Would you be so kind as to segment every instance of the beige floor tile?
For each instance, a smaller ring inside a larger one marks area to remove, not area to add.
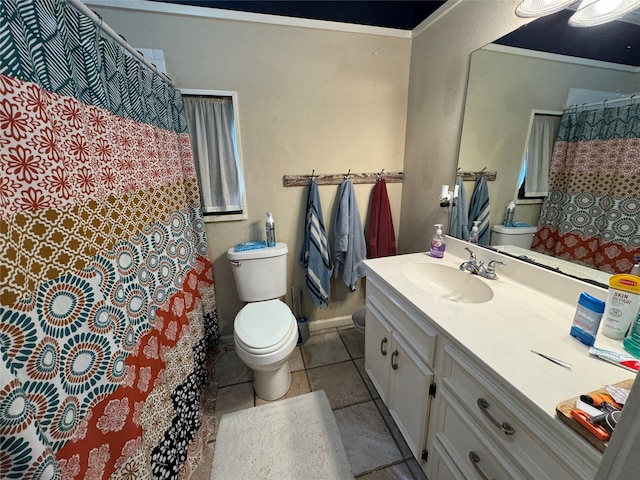
[[[302,355],[300,347],[296,347],[293,352],[289,359],[289,363],[291,372],[302,371],[305,369],[304,362],[302,358]]]
[[[203,457],[201,461],[196,469],[190,478],[190,480],[211,480],[211,471],[212,465],[215,446],[215,442],[207,444],[205,452]]]
[[[372,401],[336,410],[334,412],[343,443],[354,475],[388,466],[402,461],[402,456],[395,443],[378,410]]]
[[[415,480],[406,462],[398,464],[368,473],[358,477],[359,480]]]
[[[306,372],[304,371],[300,371],[296,372],[292,372],[291,377],[291,386],[288,392],[284,396],[279,399],[275,400],[276,401],[282,400],[300,395],[311,392]],[[255,395],[255,405],[257,406],[266,404],[272,402],[263,399]]]
[[[325,391],[332,409],[336,409],[355,404],[365,402],[371,400],[371,396],[364,384],[353,362],[347,361],[307,370],[307,373],[312,391],[321,390]]]
[[[216,417],[219,419],[222,415],[254,406],[254,394],[252,382],[248,382],[218,389],[218,396],[216,404]]]
[[[382,401],[381,399],[376,399],[375,403],[382,416],[385,423],[389,429],[392,436],[401,452],[404,459],[413,459],[413,455],[409,447],[396,424],[391,415],[388,409]]]
[[[377,390],[371,381],[365,369],[365,365],[364,358],[354,360],[354,363],[364,381],[365,384],[373,399],[380,398],[379,394]]]
[[[224,387],[253,380],[252,379],[252,372],[241,360],[233,349],[228,349],[218,359],[215,365],[215,374],[218,387]]]
[[[346,327],[338,329],[339,334],[343,341],[352,359],[364,358],[364,353],[363,349],[360,345],[359,331],[358,333],[354,327]]]
[[[301,346],[301,350],[305,365],[307,369],[313,368],[343,361],[350,360],[350,356],[335,328],[333,332],[311,336],[309,340]]]

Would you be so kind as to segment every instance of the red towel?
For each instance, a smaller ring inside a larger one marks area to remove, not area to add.
[[[368,253],[367,258],[375,258],[396,255],[396,243],[391,211],[385,180],[381,179],[375,186],[373,190],[371,205],[369,222],[368,241],[367,240]]]

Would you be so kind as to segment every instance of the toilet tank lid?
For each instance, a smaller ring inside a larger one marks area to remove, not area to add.
[[[269,247],[240,251],[235,251],[235,246],[228,249],[227,254],[227,259],[235,261],[265,258],[280,256],[288,254],[288,248],[286,243],[276,243],[276,247]]]
[[[520,234],[535,234],[538,228],[534,226],[523,227],[519,227],[507,226],[497,224],[492,226],[492,231],[499,233],[515,235]]]

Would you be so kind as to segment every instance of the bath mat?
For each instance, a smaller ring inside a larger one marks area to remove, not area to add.
[[[211,476],[211,480],[235,479],[239,480],[268,479],[286,480],[313,479],[353,479],[347,458],[334,415],[331,409],[325,391],[319,391],[224,415],[221,418],[217,435]]]

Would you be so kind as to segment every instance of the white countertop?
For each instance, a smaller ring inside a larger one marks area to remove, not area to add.
[[[634,373],[590,356],[587,347],[569,335],[580,291],[585,291],[606,301],[606,290],[515,260],[495,252],[474,247],[479,259],[487,261],[496,258],[508,262],[504,269],[497,271],[498,279],[490,280],[478,277],[493,289],[494,296],[489,302],[475,304],[452,302],[426,293],[405,278],[402,272],[402,265],[414,262],[439,263],[457,268],[469,258],[464,249],[469,243],[449,238],[444,259],[437,259],[421,253],[367,260],[368,276],[372,281],[381,280],[430,318],[448,338],[461,344],[480,360],[545,412],[556,417],[555,406],[561,402],[599,388],[635,377]],[[614,340],[599,334],[594,346],[613,351],[624,352],[621,340]],[[573,364],[570,370],[532,353],[532,349]],[[513,280],[527,278],[527,284]]]

